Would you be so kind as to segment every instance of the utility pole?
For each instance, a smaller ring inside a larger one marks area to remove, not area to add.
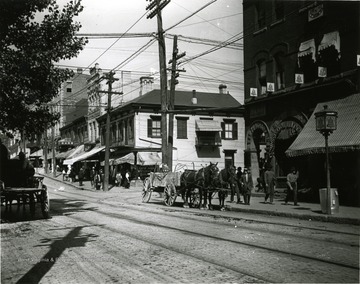
[[[179,77],[179,75],[178,71],[186,72],[184,71],[186,70],[177,70],[177,60],[181,58],[187,54],[184,52],[180,54],[178,54],[177,40],[177,35],[175,35],[174,37],[172,58],[173,59],[169,60],[169,64],[172,64],[171,69],[171,79],[170,94],[168,100],[168,109],[169,111],[174,110],[175,96],[175,87],[178,83],[177,77]],[[170,111],[169,115],[168,148],[168,165],[171,170],[172,170],[173,162],[173,143],[174,121],[174,113]]]
[[[44,148],[43,152],[44,158],[44,166],[45,174],[48,174],[48,143],[47,132],[47,128],[44,132]]]
[[[56,177],[56,164],[55,147],[55,126],[52,126],[51,135],[52,151],[52,163],[53,177],[57,178]]]
[[[146,18],[152,18],[157,14],[158,38],[159,55],[160,73],[160,79],[161,101],[161,120],[162,142],[162,163],[168,164],[168,160],[167,129],[167,101],[167,90],[166,55],[165,42],[163,34],[161,10],[171,1],[169,0],[149,0],[150,4],[145,8],[151,12]]]
[[[112,87],[112,83],[120,79],[113,78],[115,73],[112,70],[111,72],[105,75],[105,79],[107,79],[108,89],[108,98],[107,113],[106,126],[106,130],[105,137],[106,135],[105,142],[105,155],[104,168],[105,166],[104,173],[104,186],[103,190],[108,192],[109,186],[109,166],[110,146],[110,121],[111,103]]]

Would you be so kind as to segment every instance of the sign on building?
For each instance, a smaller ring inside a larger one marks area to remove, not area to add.
[[[268,81],[267,86],[267,92],[274,92],[275,90],[275,84],[273,83],[269,83]]]
[[[304,82],[304,74],[295,74],[295,83],[298,84],[303,84]]]
[[[327,77],[327,68],[325,67],[318,66],[318,77],[323,78]]]
[[[250,96],[253,97],[257,97],[257,88],[250,88]]]

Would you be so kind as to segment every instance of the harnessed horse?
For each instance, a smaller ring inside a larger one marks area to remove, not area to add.
[[[226,210],[225,209],[225,199],[227,198],[228,194],[228,189],[230,188],[233,195],[235,191],[237,184],[236,168],[233,166],[229,167],[221,170],[218,176],[218,184],[220,187],[218,193],[220,209],[222,211]]]
[[[208,189],[214,186],[214,181],[216,181],[218,177],[219,171],[217,167],[217,162],[216,164],[210,163],[211,164],[197,171],[191,170],[185,170],[183,174],[181,175],[180,180],[180,185],[182,189],[182,196],[184,200],[184,207],[187,208],[189,207],[188,201],[190,194],[195,188],[199,188],[200,197],[199,208],[208,209],[208,203],[207,205],[208,197],[210,199],[211,194],[212,193],[208,194]],[[209,200],[209,205],[211,203]]]

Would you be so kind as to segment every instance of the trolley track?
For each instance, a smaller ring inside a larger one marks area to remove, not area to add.
[[[164,214],[164,211],[170,213],[174,213],[179,212],[184,214],[188,214],[188,218],[195,219],[195,218],[191,216],[209,217],[214,218],[205,222],[213,223],[213,219],[217,220],[222,220],[238,222],[242,222],[248,224],[255,224],[272,225],[290,228],[302,229],[315,231],[324,233],[328,233],[358,237],[359,235],[357,231],[357,233],[335,230],[321,228],[313,226],[304,226],[297,224],[292,224],[281,222],[253,219],[238,217],[231,216],[231,217],[222,215],[221,212],[213,211],[200,211],[196,209],[185,209],[177,207],[167,207],[162,204],[160,206],[164,208],[155,207],[162,211],[154,211],[155,208],[152,206],[150,211],[146,205],[133,202],[133,198],[123,198],[121,205],[123,208],[127,208],[141,212],[151,212],[152,214],[156,214],[160,216]],[[67,191],[66,194],[70,194],[74,196],[78,199],[79,196],[93,200],[95,202],[105,204],[114,208],[118,208],[119,203],[115,204],[111,202],[112,197],[102,198],[95,197],[79,190],[76,192],[71,192]],[[63,197],[67,197],[58,191],[52,193]],[[263,230],[260,228],[254,228],[254,230],[261,232],[265,231],[268,232],[268,230]],[[357,243],[352,245],[358,247],[359,247],[359,243]],[[175,216],[173,215],[174,218],[182,218]],[[307,236],[307,238],[312,238],[312,236]],[[336,240],[332,240],[332,242],[337,242]],[[340,244],[344,244],[341,240]],[[313,239],[318,240],[318,237]]]
[[[171,230],[186,235],[190,235],[198,237],[210,239],[214,241],[224,241],[235,245],[239,245],[263,250],[281,255],[296,257],[303,260],[311,260],[343,267],[351,269],[358,269],[358,264],[350,264],[350,262],[346,263],[322,258],[315,256],[303,253],[296,249],[296,245],[292,247],[287,251],[276,248],[275,244],[273,248],[264,243],[259,245],[255,242],[251,243],[248,241],[241,241],[228,238],[219,237],[199,232],[196,232],[179,228],[172,226],[164,225],[148,220],[151,219],[156,220],[156,218],[148,218],[145,220],[133,217],[129,217],[129,214],[122,213],[104,212],[99,209],[96,213],[112,218],[124,220],[141,225],[154,227],[160,229]],[[270,238],[279,237],[284,235],[289,236],[294,239],[294,243],[299,243],[304,242],[303,236],[302,238],[293,234],[289,234],[277,231],[275,232],[270,232],[265,229],[258,229],[241,227],[241,234],[255,234],[252,232],[259,232],[266,234],[266,238]],[[134,206],[122,205],[122,210],[124,209],[138,212],[142,212],[146,211],[149,214],[157,216],[162,214],[159,212],[150,212],[146,210],[141,210],[138,208],[134,208]],[[319,241],[318,239],[313,238],[313,240],[324,247],[334,244],[333,240],[329,241]],[[217,226],[221,226],[223,229],[228,229],[230,225],[218,223]],[[111,207],[119,209],[118,206],[111,204],[106,204]],[[184,219],[180,217],[171,215],[171,218],[178,219]],[[347,243],[338,243],[344,246],[349,246]],[[202,222],[213,223],[210,221],[200,221]],[[324,242],[328,244],[324,246]],[[194,217],[193,220],[197,220]]]

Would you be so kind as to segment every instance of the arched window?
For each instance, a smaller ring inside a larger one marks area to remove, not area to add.
[[[276,82],[276,86],[277,90],[280,90],[285,88],[285,61],[284,63],[285,58],[284,54],[281,52],[279,52],[274,55],[274,63],[275,73],[276,79],[275,77]]]
[[[266,63],[265,59],[261,59],[257,61],[258,77],[258,81],[260,88],[260,94],[265,94],[266,92],[266,85],[267,81],[266,76]]]

